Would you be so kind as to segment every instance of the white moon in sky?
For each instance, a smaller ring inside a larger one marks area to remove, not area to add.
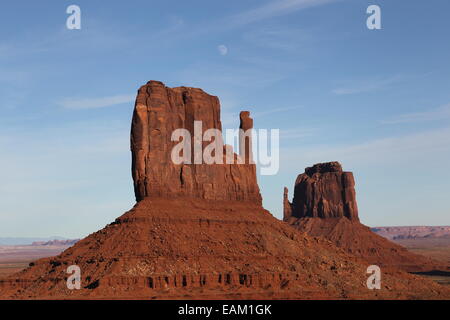
[[[219,45],[218,48],[219,53],[222,55],[226,55],[228,52],[228,48],[224,45]]]

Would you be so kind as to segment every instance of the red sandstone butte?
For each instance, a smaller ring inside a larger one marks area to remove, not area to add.
[[[247,162],[241,165],[226,164],[226,152],[223,140],[215,142],[224,148],[223,165],[195,164],[194,153],[192,151],[190,164],[174,164],[171,159],[171,150],[179,141],[171,141],[172,132],[176,129],[185,128],[190,132],[193,147],[195,142],[194,125],[195,120],[202,122],[202,134],[208,129],[215,129],[222,130],[219,98],[205,93],[202,89],[184,87],[168,88],[163,83],[156,81],[150,81],[139,89],[133,116],[131,132],[132,172],[136,197],[138,201],[148,197],[188,197],[213,200],[247,200],[261,203],[261,197],[256,180],[256,166]],[[249,112],[242,112],[241,117],[241,127],[246,130],[253,128],[253,121],[249,116]],[[204,147],[209,142],[202,142]]]
[[[330,162],[317,164],[311,167],[306,168],[304,172],[297,177],[295,184],[293,202],[289,203],[287,187],[284,191],[284,220],[296,228],[312,236],[323,237],[332,242],[339,247],[344,249],[351,254],[362,258],[371,264],[375,264],[381,267],[397,267],[409,271],[429,271],[435,269],[447,269],[443,264],[425,257],[411,253],[401,246],[389,241],[373,232],[359,221],[354,178],[352,172],[344,172],[339,162]]]
[[[350,220],[359,221],[354,185],[355,185],[353,174],[350,172],[343,172],[341,165],[337,162],[328,162],[314,165],[305,169],[305,173],[298,176],[295,185],[292,216],[299,218],[306,217],[332,218],[345,217]]]
[[[410,298],[433,299],[450,299],[450,290],[431,281],[396,270],[383,273],[382,290],[367,290],[367,263],[347,253],[327,240],[308,236],[274,217],[262,207],[255,171],[255,165],[248,162],[244,164],[173,164],[170,160],[172,130],[182,128],[193,131],[194,121],[202,121],[204,130],[211,128],[221,129],[219,99],[198,89],[184,87],[168,88],[161,82],[151,81],[139,89],[131,129],[132,170],[137,202],[133,208],[102,229],[81,240],[58,256],[35,261],[29,268],[0,281],[0,298],[7,299],[297,299],[406,299]],[[82,285],[81,290],[69,290],[66,284],[67,268],[72,265],[80,266]],[[241,129],[250,129],[254,126],[247,111],[240,114]],[[239,157],[249,160],[251,149],[244,147]],[[242,134],[242,140],[249,139]]]

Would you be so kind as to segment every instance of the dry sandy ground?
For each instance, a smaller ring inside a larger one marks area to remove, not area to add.
[[[45,257],[53,256],[57,255],[67,248],[69,246],[46,245],[48,246],[19,245],[21,246],[0,246],[0,278],[6,277],[6,276],[19,271],[27,267],[29,263],[35,260]]]
[[[450,238],[419,238],[415,239],[411,239],[393,240],[395,242],[407,248],[411,251],[415,253],[423,255],[428,256],[437,260],[440,260],[444,262],[450,263]]]
[[[444,237],[446,238],[424,238],[410,239],[392,240],[395,242],[407,248],[412,252],[433,258],[433,259],[440,260],[449,264],[450,264],[450,238]],[[447,275],[439,274],[439,273],[427,276],[432,279],[442,284],[450,285],[450,271]]]

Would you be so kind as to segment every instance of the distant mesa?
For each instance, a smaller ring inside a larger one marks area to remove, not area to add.
[[[393,227],[375,227],[370,230],[386,238],[391,240],[416,239],[450,239],[450,226],[397,226]]]
[[[411,253],[401,246],[389,241],[373,232],[366,226],[360,223],[358,213],[355,189],[355,181],[352,172],[344,172],[339,162],[318,163],[311,167],[306,168],[304,173],[300,174],[295,181],[293,203],[288,202],[288,188],[284,188],[284,221],[298,229],[312,236],[323,237],[351,254],[362,258],[372,264],[387,267],[401,268],[407,271],[428,271],[436,268],[447,269],[448,265],[443,267],[441,263],[419,255]]]
[[[71,246],[75,244],[75,243],[79,241],[79,239],[74,239],[72,240],[59,240],[41,241],[36,241],[31,244],[33,246]]]
[[[58,237],[54,236],[55,237],[47,237],[43,238],[33,237],[0,237],[0,245],[3,246],[23,246],[32,245],[33,242],[41,242],[43,243],[55,240],[69,240],[62,237]]]

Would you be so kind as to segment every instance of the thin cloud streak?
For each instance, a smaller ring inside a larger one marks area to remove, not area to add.
[[[266,19],[270,18],[284,15],[292,13],[296,11],[327,4],[339,1],[340,0],[281,0],[279,1],[272,1],[266,4],[261,6],[232,16],[227,19],[230,26],[237,27],[256,22]]]
[[[410,113],[400,115],[391,119],[381,121],[382,124],[393,124],[408,123],[417,122],[432,121],[445,119],[450,118],[450,103],[440,107],[429,111]]]
[[[301,139],[313,136],[317,131],[317,129],[313,128],[294,128],[290,129],[281,129],[280,132],[280,138],[283,139]]]
[[[258,28],[245,33],[242,36],[243,40],[253,45],[264,48],[276,50],[281,50],[285,52],[294,52],[298,54],[300,49],[304,52],[307,45],[313,38],[310,33],[302,29],[296,28],[291,28],[272,27],[268,28]]]
[[[258,7],[227,16],[217,20],[209,21],[204,24],[194,25],[190,32],[184,30],[183,34],[183,38],[190,37],[197,37],[204,34],[218,32],[222,32],[241,27],[268,19],[282,16],[306,9],[320,6],[337,2],[343,0],[278,0],[276,1],[270,1],[267,3]]]
[[[284,108],[280,108],[270,109],[266,111],[256,112],[252,113],[251,116],[253,118],[258,118],[273,114],[275,114],[286,111],[296,110],[303,107],[282,107]]]
[[[388,78],[370,81],[362,84],[363,85],[358,85],[333,89],[332,92],[337,95],[347,95],[363,93],[377,91],[386,87],[389,85],[397,83],[403,80],[405,78],[399,75],[393,76]]]
[[[435,161],[441,162],[450,159],[450,127],[432,130],[406,135],[370,140],[359,144],[341,145],[323,145],[318,147],[308,148],[295,148],[281,150],[288,163],[293,163],[302,162],[313,163],[339,160],[348,163],[363,165],[374,165],[379,166],[383,164],[388,164],[393,166],[399,163],[404,163],[407,158],[409,162],[420,163],[431,163]]]
[[[135,99],[135,95],[118,95],[114,96],[98,98],[90,98],[82,99],[68,98],[61,101],[58,104],[64,108],[69,109],[91,109],[108,107],[113,106],[120,104],[129,103],[133,102]]]

